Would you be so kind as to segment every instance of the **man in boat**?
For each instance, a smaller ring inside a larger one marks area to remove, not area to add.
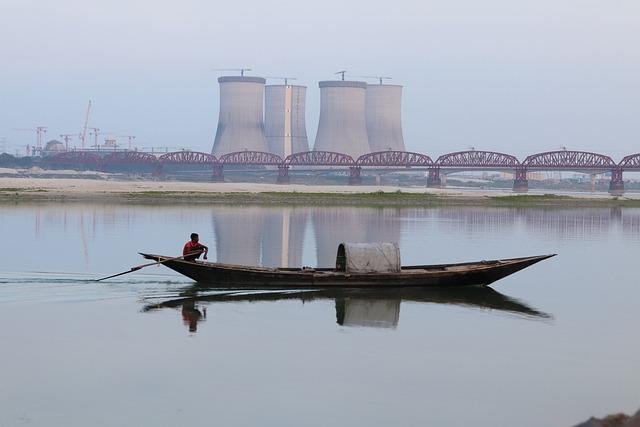
[[[194,261],[200,257],[200,255],[204,253],[203,259],[206,260],[208,252],[208,247],[200,243],[199,242],[199,237],[197,233],[192,233],[190,236],[191,240],[187,242],[184,246],[183,251],[183,259],[187,261]]]

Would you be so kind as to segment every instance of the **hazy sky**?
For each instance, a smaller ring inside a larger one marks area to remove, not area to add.
[[[12,150],[35,141],[35,134],[12,130],[40,125],[49,126],[48,138],[79,132],[88,99],[93,101],[92,125],[119,135],[136,135],[138,146],[184,147],[210,152],[217,124],[219,88],[213,68],[252,67],[252,75],[298,77],[297,83],[308,86],[307,129],[311,145],[316,133],[319,108],[318,80],[332,79],[335,71],[346,69],[354,75],[392,75],[392,83],[404,85],[403,117],[406,148],[434,156],[471,147],[509,152],[518,156],[564,147],[608,153],[617,158],[640,149],[640,1],[636,0],[502,0],[372,1],[328,0],[321,2],[251,0],[222,2],[198,0],[113,0],[100,2],[83,0],[0,0],[0,138],[5,137]]]

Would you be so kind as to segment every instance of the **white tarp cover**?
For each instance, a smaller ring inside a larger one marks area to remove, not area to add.
[[[400,251],[397,243],[341,243],[338,248],[338,253],[337,266],[339,270],[342,261],[346,273],[389,273],[400,272],[401,268]],[[343,254],[344,260],[340,259]]]

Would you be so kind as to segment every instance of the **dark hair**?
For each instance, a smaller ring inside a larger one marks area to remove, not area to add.
[[[191,239],[193,239],[197,237],[199,237],[197,233],[191,233],[191,236],[190,234]]]

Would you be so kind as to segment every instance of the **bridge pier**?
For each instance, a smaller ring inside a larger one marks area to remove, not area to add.
[[[624,182],[622,176],[623,172],[621,168],[616,168],[611,171],[611,180],[609,186],[609,193],[614,196],[620,196],[624,194]]]
[[[212,174],[211,181],[214,182],[224,182],[223,165],[224,164],[218,163],[214,163],[212,166]]]
[[[283,166],[279,165],[278,168],[278,174],[276,182],[278,184],[289,184],[290,182],[290,178],[288,173],[289,171],[289,166]]]
[[[427,185],[428,188],[441,188],[442,186],[442,181],[439,172],[440,172],[439,168],[435,167],[437,168],[429,168],[428,170]]]
[[[528,192],[528,188],[527,169],[525,168],[516,168],[514,181],[513,186],[513,191],[523,193]]]
[[[349,169],[349,182],[348,180],[349,185],[360,185],[362,184],[361,171],[361,167],[357,166],[351,166]]]
[[[156,178],[162,180],[164,177],[163,168],[163,164],[161,163],[159,163],[155,165],[153,174],[154,178]]]

